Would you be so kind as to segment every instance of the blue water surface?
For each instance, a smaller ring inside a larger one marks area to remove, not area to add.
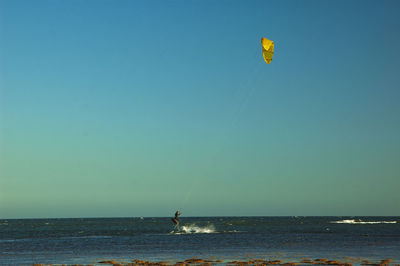
[[[400,217],[182,217],[180,228],[175,230],[170,218],[146,218],[94,218],[60,219],[16,219],[0,220],[0,265],[23,265],[35,263],[54,264],[95,264],[102,260],[109,259],[129,262],[135,259],[158,261],[177,261],[195,257],[224,261],[243,260],[251,258],[269,259],[280,259],[284,261],[299,261],[305,258],[345,259],[359,265],[362,259],[374,260],[393,259],[396,264],[400,262]]]

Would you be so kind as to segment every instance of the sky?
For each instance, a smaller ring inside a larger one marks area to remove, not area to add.
[[[166,1],[0,0],[0,218],[109,217],[171,216],[178,209],[186,216],[264,216],[309,215],[355,216],[360,215],[400,215],[400,52],[400,1],[319,1],[244,1],[172,0]],[[275,52],[271,65],[262,60],[261,36],[275,41]]]

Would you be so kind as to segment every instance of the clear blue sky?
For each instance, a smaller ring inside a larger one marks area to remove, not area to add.
[[[243,215],[400,215],[400,29],[400,1],[109,1],[61,0],[11,1],[0,0],[0,218],[58,217],[169,216],[179,207],[185,216]],[[275,41],[275,53],[272,63],[268,65],[262,59],[260,41],[261,36]]]

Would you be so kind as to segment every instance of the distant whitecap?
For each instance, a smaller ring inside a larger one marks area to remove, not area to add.
[[[366,221],[351,219],[348,220],[332,221],[331,222],[331,223],[346,224],[395,224],[398,222],[396,221]]]

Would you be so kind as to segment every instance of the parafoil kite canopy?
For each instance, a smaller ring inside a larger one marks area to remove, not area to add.
[[[263,53],[263,57],[266,63],[270,64],[270,63],[272,60],[274,49],[274,42],[265,38],[261,38],[262,48]]]

